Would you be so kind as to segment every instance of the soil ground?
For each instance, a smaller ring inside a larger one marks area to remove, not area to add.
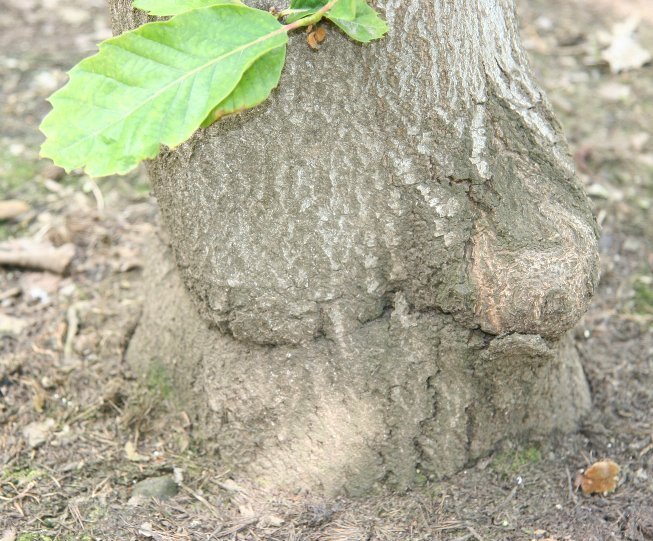
[[[576,434],[505,446],[453,478],[423,486],[404,494],[377,494],[364,501],[344,498],[329,502],[308,494],[272,495],[235,483],[217,461],[194,446],[188,415],[168,404],[175,384],[154,371],[145,381],[136,381],[122,357],[139,315],[142,252],[156,229],[156,207],[142,173],[94,181],[82,175],[62,175],[38,158],[38,123],[49,108],[44,98],[65,81],[65,71],[110,33],[102,0],[0,0],[0,199],[16,198],[28,202],[31,209],[14,221],[0,222],[0,240],[32,236],[57,245],[72,242],[77,250],[68,276],[8,268],[0,269],[0,313],[17,319],[19,328],[0,332],[0,540],[113,540],[505,540],[653,540],[653,137],[653,67],[649,65],[614,75],[600,54],[610,44],[612,27],[638,11],[641,16],[636,40],[646,49],[653,52],[653,6],[649,0],[527,0],[519,5],[525,43],[531,55],[533,67],[565,127],[580,177],[590,195],[601,227],[602,279],[593,306],[574,331],[593,394],[593,408]],[[622,466],[619,485],[613,494],[588,496],[574,490],[575,473],[598,458],[610,458]],[[172,476],[181,484],[178,494],[165,501],[132,498],[134,483],[156,476]]]

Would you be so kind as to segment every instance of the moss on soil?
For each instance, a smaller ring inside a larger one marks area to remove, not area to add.
[[[634,309],[637,314],[648,315],[653,314],[653,287],[640,281],[634,284]]]
[[[36,468],[24,467],[3,472],[0,480],[5,481],[9,481],[20,486],[24,485],[45,475],[46,473],[42,470]]]
[[[163,398],[168,398],[171,396],[173,389],[172,378],[166,366],[157,360],[152,360],[148,368],[146,379],[147,388],[151,391],[160,393]]]
[[[33,179],[37,171],[37,164],[32,160],[26,159],[20,156],[15,156],[9,151],[0,149],[0,192],[4,197],[8,195],[22,190],[25,185]]]
[[[533,446],[529,446],[521,449],[500,451],[494,456],[491,465],[492,469],[502,478],[507,479],[519,473],[529,466],[537,463],[542,460],[542,454],[539,448]]]

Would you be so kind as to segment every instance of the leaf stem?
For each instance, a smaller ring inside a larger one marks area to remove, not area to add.
[[[306,13],[310,12],[310,9],[292,9],[288,8],[273,14],[278,18],[281,18],[290,15],[306,12]]]
[[[305,27],[310,25],[315,24],[321,20],[324,14],[332,8],[339,0],[331,0],[317,11],[311,15],[298,20],[292,23],[283,26],[284,30],[287,32],[301,27]]]

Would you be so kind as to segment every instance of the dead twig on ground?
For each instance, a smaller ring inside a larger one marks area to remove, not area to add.
[[[28,239],[18,239],[20,240],[11,241],[0,244],[0,266],[10,266],[33,269],[52,272],[58,274],[65,274],[75,254],[75,245],[68,243],[59,247],[55,247],[47,243],[38,242]]]
[[[569,497],[571,501],[575,504],[577,504],[577,497],[575,493],[573,484],[569,468],[565,468],[568,483]]]
[[[65,364],[70,364],[73,360],[73,341],[79,329],[79,319],[77,311],[77,306],[74,304],[68,308],[66,315],[67,319],[67,332],[64,347],[63,359]]]

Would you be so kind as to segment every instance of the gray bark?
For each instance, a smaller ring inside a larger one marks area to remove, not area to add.
[[[586,309],[597,281],[597,230],[586,198],[574,176],[560,128],[533,77],[520,42],[511,0],[391,0],[377,3],[392,28],[386,38],[366,47],[350,42],[333,28],[319,53],[308,49],[301,34],[292,37],[281,85],[266,104],[201,131],[175,151],[165,151],[148,167],[175,265],[163,247],[153,259],[143,320],[129,348],[130,362],[145,371],[154,359],[172,373],[179,396],[202,422],[199,430],[234,470],[275,486],[362,492],[381,482],[403,488],[424,477],[436,478],[454,472],[507,437],[541,437],[555,429],[570,430],[589,405],[589,393],[572,343],[565,335]],[[124,0],[110,0],[115,30],[122,31],[143,21]]]

